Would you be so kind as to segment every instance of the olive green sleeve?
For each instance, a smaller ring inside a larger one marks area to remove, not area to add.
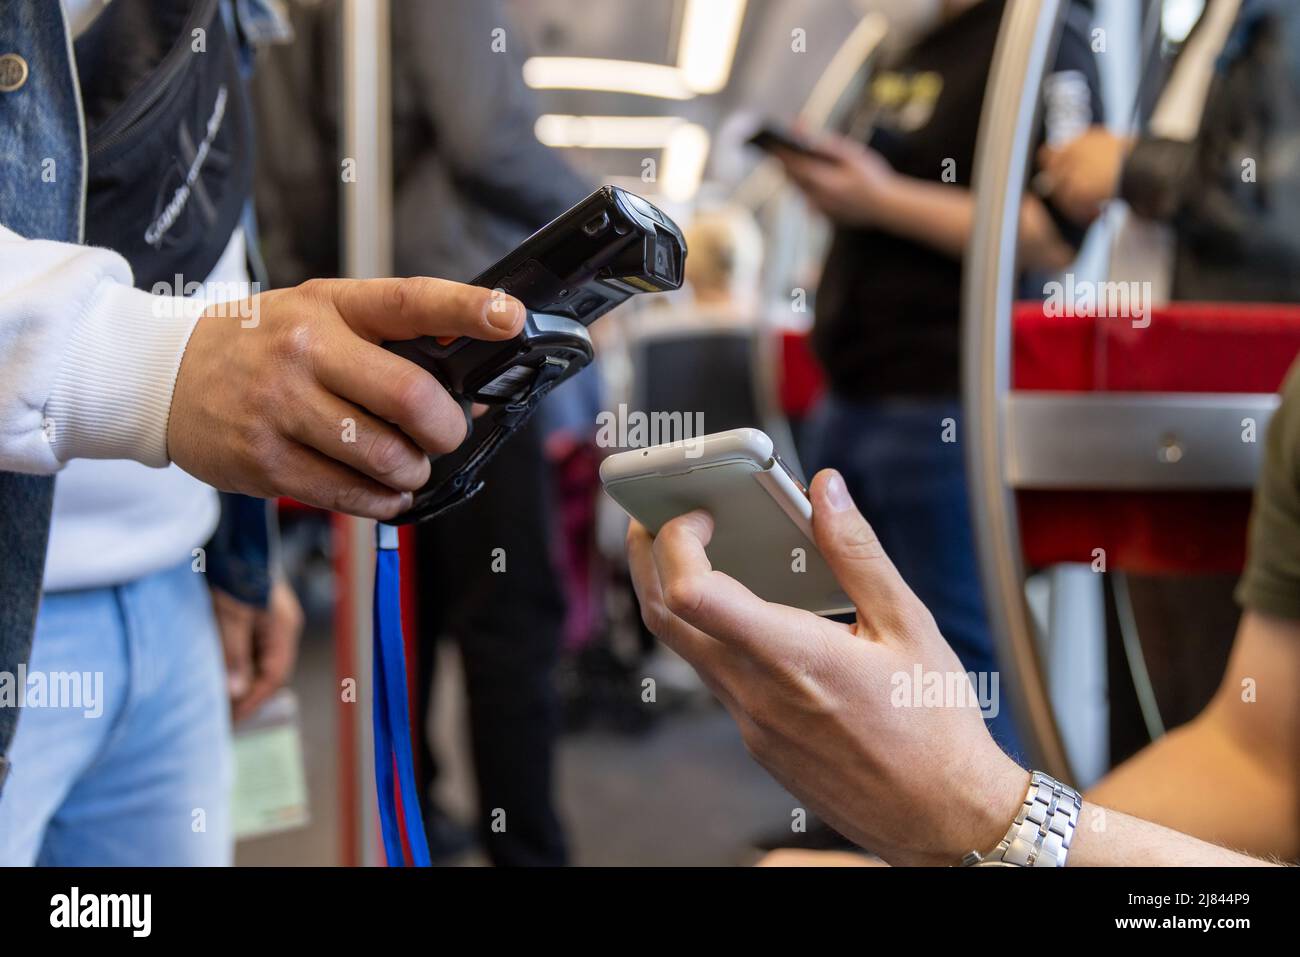
[[[1256,490],[1250,525],[1246,568],[1236,590],[1236,599],[1245,609],[1285,618],[1300,620],[1300,365],[1300,360],[1293,365],[1282,390],[1283,402],[1269,428],[1261,477]]]

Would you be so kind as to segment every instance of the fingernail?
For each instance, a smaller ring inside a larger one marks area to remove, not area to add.
[[[825,498],[827,503],[834,512],[841,512],[853,508],[853,502],[843,479],[839,472],[832,470],[830,475],[825,484]]]
[[[400,498],[400,505],[401,511],[409,510],[413,504],[414,497],[412,492],[403,492]]]
[[[508,295],[494,293],[487,308],[487,316],[490,323],[497,328],[506,331],[512,330],[523,317],[524,309],[522,302]]]
[[[243,674],[230,674],[228,677],[228,692],[231,697],[235,699],[241,698],[248,691],[248,679]]]

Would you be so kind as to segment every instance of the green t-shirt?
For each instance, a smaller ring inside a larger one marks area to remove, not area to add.
[[[1300,619],[1300,360],[1292,366],[1282,390],[1282,404],[1269,427],[1262,473],[1256,490],[1250,524],[1248,558],[1244,574],[1237,587],[1236,600],[1246,609],[1289,619]]]

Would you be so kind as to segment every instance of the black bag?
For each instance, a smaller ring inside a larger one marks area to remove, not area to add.
[[[1300,5],[1288,0],[1245,0],[1220,61],[1206,101],[1198,137],[1192,143],[1154,138],[1141,139],[1125,167],[1122,195],[1140,216],[1171,223],[1178,240],[1173,283],[1174,298],[1187,300],[1300,302],[1300,166],[1296,145],[1300,137]]]
[[[88,162],[85,243],[114,249],[129,260],[137,288],[149,290],[164,282],[170,295],[187,295],[184,285],[205,280],[221,256],[241,218],[252,182],[252,129],[236,48],[218,0],[114,0],[75,44],[87,131]]]

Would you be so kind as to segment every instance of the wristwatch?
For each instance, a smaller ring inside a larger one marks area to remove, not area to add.
[[[962,866],[1063,867],[1078,823],[1083,800],[1076,790],[1039,771],[1034,771],[1023,803],[1006,834],[994,849],[984,854],[973,850],[962,859]]]

